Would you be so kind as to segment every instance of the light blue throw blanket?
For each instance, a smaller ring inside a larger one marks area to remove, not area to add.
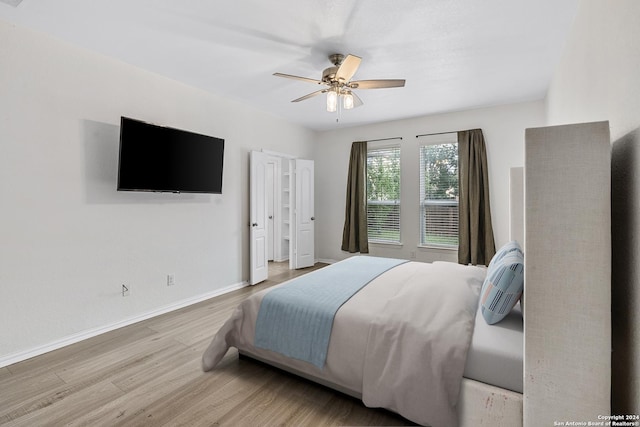
[[[325,364],[334,316],[340,307],[356,293],[371,281],[388,270],[407,261],[395,259],[361,256],[356,256],[297,278],[284,285],[265,294],[261,303],[257,319],[254,343],[256,347],[274,351],[289,357],[309,362],[322,369]]]

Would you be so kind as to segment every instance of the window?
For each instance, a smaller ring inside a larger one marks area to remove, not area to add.
[[[434,246],[452,248],[458,248],[458,152],[457,142],[436,144],[422,145],[420,150],[420,244],[424,246]]]
[[[388,146],[383,148],[369,147],[367,154],[367,211],[368,239],[373,242],[394,243],[400,243],[400,146]]]

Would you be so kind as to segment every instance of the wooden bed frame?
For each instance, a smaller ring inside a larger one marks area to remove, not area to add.
[[[511,171],[511,236],[525,247],[524,338],[524,394],[463,378],[458,407],[460,426],[467,427],[482,425],[518,427],[554,426],[554,422],[580,421],[598,421],[598,415],[610,415],[610,354],[611,344],[610,305],[611,242],[610,237],[610,143],[608,122],[526,129],[524,180],[521,167]],[[243,351],[241,356],[247,356],[358,398],[360,393]]]

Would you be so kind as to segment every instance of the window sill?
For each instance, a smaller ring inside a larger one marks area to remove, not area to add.
[[[433,245],[418,245],[417,247],[420,249],[433,249],[447,251],[458,251],[458,247],[445,246]]]
[[[389,246],[396,247],[403,247],[403,243],[402,242],[398,242],[378,241],[374,241],[370,240],[367,242],[371,245]]]

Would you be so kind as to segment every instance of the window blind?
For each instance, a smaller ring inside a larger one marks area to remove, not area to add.
[[[400,145],[377,148],[369,148],[367,155],[367,210],[368,240],[373,241],[395,243],[400,243]]]
[[[420,243],[425,246],[435,246],[456,248],[458,243],[458,158],[457,143],[447,143],[443,144],[421,145],[420,150]]]

